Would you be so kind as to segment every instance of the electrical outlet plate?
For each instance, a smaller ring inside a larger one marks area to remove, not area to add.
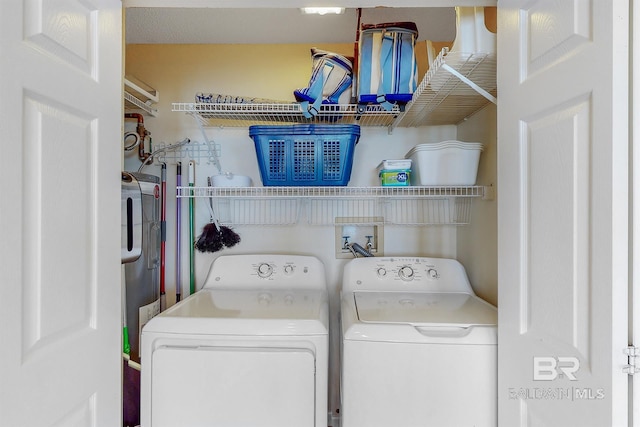
[[[345,238],[351,243],[357,243],[367,249],[367,242],[371,241],[371,246],[369,250],[374,256],[383,256],[384,241],[383,224],[385,218],[379,217],[336,217],[335,222],[335,250],[336,258],[353,258],[354,256],[348,248],[345,248]]]

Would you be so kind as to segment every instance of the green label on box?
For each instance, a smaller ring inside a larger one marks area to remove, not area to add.
[[[380,175],[381,181],[382,186],[410,186],[410,170],[382,170],[379,175]]]

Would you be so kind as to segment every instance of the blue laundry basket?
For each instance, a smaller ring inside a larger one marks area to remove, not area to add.
[[[276,126],[257,125],[249,127],[249,134],[254,141],[263,186],[346,186],[350,180],[354,150],[360,135],[360,126],[356,125],[298,125]]]

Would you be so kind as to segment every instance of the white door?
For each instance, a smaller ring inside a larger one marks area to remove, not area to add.
[[[631,220],[633,227],[629,234],[632,238],[632,266],[631,289],[640,289],[640,264],[640,167],[632,167],[631,171],[632,177],[632,196],[633,204],[631,210],[633,216]],[[632,72],[631,80],[636,82],[640,81],[640,1],[632,0],[632,37],[632,62],[631,66]],[[632,165],[640,165],[640,132],[634,129],[633,124],[640,123],[640,85],[634,84],[632,88],[632,120],[631,131],[632,139]],[[632,291],[631,315],[632,319],[632,343],[636,345],[640,342],[640,293]],[[634,375],[632,383],[632,422],[629,426],[640,427],[640,375]]]
[[[622,352],[627,345],[628,251],[628,27],[629,5],[627,0],[499,0],[498,63],[499,101],[498,113],[499,279],[499,421],[501,426],[615,427],[628,425],[627,375],[621,372],[626,360]]]
[[[120,224],[119,201],[120,191],[122,100],[122,16],[120,0],[1,0],[0,9],[0,282],[0,425],[4,427],[43,426],[117,426],[121,424],[121,347]]]

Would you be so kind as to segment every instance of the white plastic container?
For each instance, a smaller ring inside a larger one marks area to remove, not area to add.
[[[214,187],[248,187],[252,186],[252,179],[248,176],[240,175],[236,175],[232,173],[229,172],[218,175],[211,176],[211,185]]]
[[[480,155],[483,148],[481,143],[463,142],[454,140],[435,143],[418,144],[407,153],[405,157],[412,160],[412,184],[424,186],[466,186],[475,185]]]

